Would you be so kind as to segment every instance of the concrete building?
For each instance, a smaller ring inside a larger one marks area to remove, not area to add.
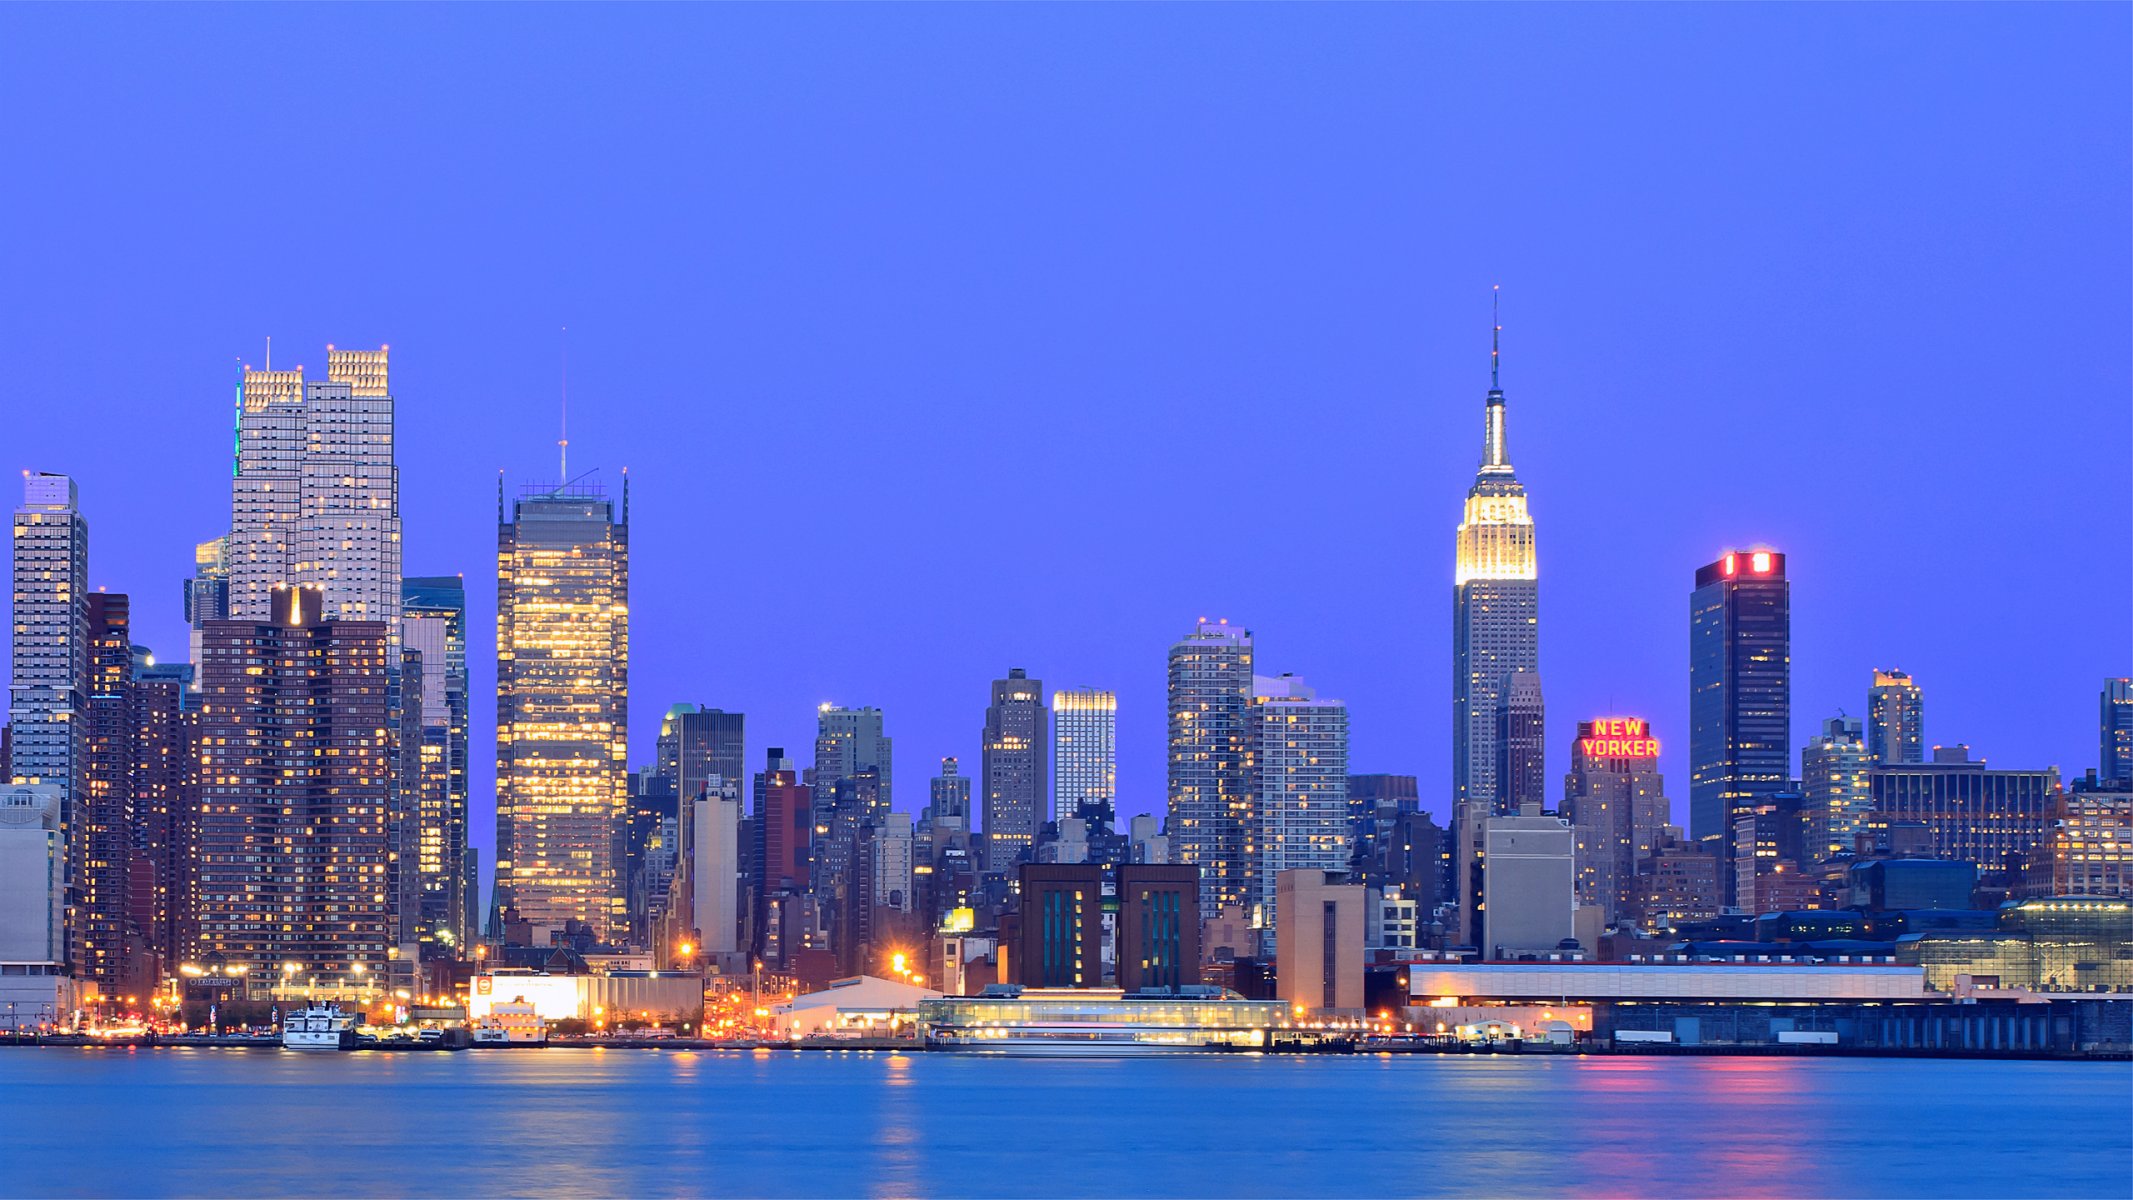
[[[394,403],[388,380],[388,347],[369,352],[328,347],[327,379],[306,381],[302,370],[245,369],[240,386],[236,459],[231,481],[231,527],[226,546],[230,618],[255,623],[272,620],[272,590],[287,584],[319,587],[328,619],[382,622],[397,646],[402,595],[400,518],[394,448]]]
[[[983,813],[987,870],[1008,873],[1018,861],[1029,859],[1038,831],[1049,819],[1051,737],[1050,714],[1045,704],[1042,680],[1031,679],[1023,669],[1013,668],[1004,679],[994,680],[981,737],[981,774],[984,793]]]
[[[1248,870],[1253,887],[1256,924],[1271,935],[1278,921],[1278,877],[1290,870],[1347,871],[1351,858],[1348,783],[1348,713],[1343,701],[1320,697],[1297,676],[1254,677],[1254,701],[1249,713],[1250,747],[1256,828]]]
[[[56,788],[57,830],[67,850],[63,866],[69,906],[77,905],[88,853],[87,789],[90,667],[88,525],[80,510],[76,483],[68,476],[39,472],[24,475],[24,503],[14,511],[12,534],[13,611],[9,711],[11,782]],[[78,923],[69,932],[70,944],[60,959],[73,965],[85,954]]]
[[[1256,816],[1249,757],[1253,646],[1250,632],[1221,621],[1201,621],[1192,632],[1171,647],[1168,654],[1168,785],[1166,834],[1171,861],[1200,867],[1202,920],[1226,906],[1248,907],[1255,899],[1249,888],[1249,843]]]
[[[706,965],[736,955],[740,948],[740,832],[742,811],[738,781],[714,776],[702,780],[697,795],[686,802],[691,819],[690,854],[690,894],[694,927],[700,940],[695,958]]]
[[[1480,948],[1487,959],[1557,952],[1561,942],[1576,938],[1576,835],[1569,822],[1531,808],[1516,816],[1490,817],[1485,827],[1484,860],[1483,933]]]
[[[14,784],[0,787],[0,1030],[11,1032],[57,1027],[75,1005],[74,985],[66,969],[65,888],[66,849],[59,823],[60,787],[54,784]]]
[[[1859,830],[1873,810],[1870,774],[1876,756],[1856,718],[1837,717],[1824,721],[1821,734],[1804,746],[1801,756],[1801,786],[1805,801],[1805,836],[1804,857],[1807,862],[1820,861],[1849,851]],[[1899,702],[1893,699],[1884,711],[1892,711]],[[1899,721],[1897,746],[1903,745]],[[1877,729],[1876,737],[1887,736],[1887,730]]]
[[[1054,692],[1051,705],[1054,736],[1054,788],[1051,819],[1077,818],[1107,826],[1115,820],[1117,795],[1116,754],[1117,693],[1092,689],[1063,689]]]
[[[1905,671],[1876,668],[1868,694],[1865,744],[1871,762],[1876,765],[1916,764],[1925,761],[1922,690]]]
[[[1562,812],[1575,830],[1578,902],[1599,908],[1602,922],[1609,925],[1632,914],[1639,875],[1658,850],[1666,828],[1670,807],[1658,767],[1659,744],[1645,719],[1624,717],[1581,722],[1573,745],[1571,770],[1566,778]]]
[[[1009,957],[1010,982],[1036,987],[1059,988],[1094,987],[1105,982],[1102,968],[1105,868],[1096,864],[1024,864],[1019,867],[1019,940]]]
[[[535,928],[560,929],[568,919],[582,921],[604,939],[628,934],[627,888],[617,850],[628,806],[629,546],[627,477],[618,510],[599,485],[580,482],[527,488],[506,515],[499,481],[497,798],[496,906],[513,907]]]
[[[1286,870],[1277,877],[1277,925],[1276,948],[1278,997],[1298,1009],[1360,1011],[1364,1008],[1364,954],[1366,941],[1368,892],[1363,886],[1341,882],[1344,876],[1318,870]]]
[[[2053,804],[2062,795],[2057,767],[2037,771],[1989,770],[1985,761],[1970,759],[1967,746],[1934,747],[1933,762],[1873,769],[1870,779],[1874,815],[1890,821],[1915,821],[1925,826],[1931,857],[1977,863],[1983,872],[2019,871],[2021,863],[2048,832]]]
[[[1118,986],[1129,992],[1152,988],[1179,988],[1199,984],[1202,953],[1199,895],[1201,872],[1192,866],[1133,863],[1114,868],[1118,915],[1114,953]]]
[[[1733,902],[1732,811],[1787,787],[1790,780],[1790,609],[1785,555],[1768,549],[1729,552],[1697,570],[1690,608],[1690,687],[1691,835],[1720,854],[1720,880],[1728,903]]]
[[[276,590],[274,620],[210,622],[204,632],[198,768],[201,796],[197,877],[198,939],[188,960],[217,955],[228,966],[242,967],[248,990],[265,995],[287,972],[312,987],[359,995],[387,985],[399,941],[400,911],[393,891],[394,801],[400,766],[398,726],[389,687],[390,635],[381,621],[328,620],[321,588],[303,587]]]
[[[908,813],[892,812],[887,814],[873,842],[874,868],[874,903],[878,909],[890,909],[907,914],[915,911],[914,879],[915,875],[914,826]]]

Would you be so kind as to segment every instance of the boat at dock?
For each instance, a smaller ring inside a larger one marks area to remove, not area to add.
[[[282,1044],[284,1048],[296,1050],[353,1050],[359,1047],[359,1036],[356,1031],[357,1016],[329,1003],[310,1007],[290,1013],[283,1021]]]
[[[546,1046],[548,1041],[547,1025],[532,1003],[519,1000],[494,1004],[488,1013],[476,1019],[472,1027],[472,1047],[477,1048],[525,1048]]]

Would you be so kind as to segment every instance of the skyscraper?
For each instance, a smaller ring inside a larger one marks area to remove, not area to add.
[[[402,584],[402,627],[405,646],[421,653],[421,788],[415,803],[419,906],[416,934],[426,951],[441,947],[454,957],[472,936],[475,917],[464,908],[469,822],[469,681],[467,665],[466,602],[463,581],[459,576],[407,577]]]
[[[1921,689],[1904,671],[1876,669],[1869,691],[1866,736],[1867,751],[1876,765],[1897,765],[1925,762],[1923,730],[1923,703]]]
[[[1804,747],[1801,754],[1801,783],[1807,814],[1805,854],[1810,862],[1829,858],[1853,849],[1853,836],[1871,813],[1873,800],[1869,773],[1875,762],[1858,719],[1840,716],[1824,721],[1821,733]],[[1901,748],[1905,742],[1898,737],[1882,744]],[[1889,729],[1877,726],[1877,734],[1886,734]]]
[[[230,615],[230,574],[228,560],[229,536],[224,536],[197,544],[195,552],[195,573],[185,581],[183,591],[183,612],[190,629],[187,661],[197,665],[201,660],[203,631],[207,622],[228,619]],[[197,691],[201,683],[196,671],[190,686]]]
[[[1634,907],[1638,874],[1658,852],[1670,812],[1658,763],[1659,744],[1645,719],[1617,717],[1579,723],[1561,811],[1575,832],[1578,897],[1581,903],[1598,906],[1607,924],[1629,915]]]
[[[1727,553],[1697,571],[1691,601],[1690,688],[1691,836],[1715,848],[1721,859],[1719,876],[1732,900],[1732,812],[1787,788],[1790,778],[1790,617],[1785,555],[1765,548]]]
[[[1538,671],[1538,611],[1535,533],[1525,491],[1508,458],[1505,436],[1505,395],[1499,385],[1497,346],[1492,332],[1491,386],[1486,398],[1484,452],[1457,531],[1454,608],[1454,812],[1512,812],[1498,788],[1497,706],[1512,673]]]
[[[677,793],[687,804],[695,801],[711,777],[738,781],[745,777],[744,714],[686,704],[671,707],[661,724],[659,771],[673,781]]]
[[[1348,713],[1342,700],[1321,698],[1296,675],[1254,678],[1254,701],[1249,714],[1251,738],[1250,752],[1257,819],[1248,858],[1248,881],[1253,890],[1259,927],[1270,935],[1277,926],[1277,880],[1283,872],[1302,869],[1339,873],[1349,869]]]
[[[272,620],[211,622],[204,632],[199,750],[202,798],[198,871],[198,955],[220,954],[260,996],[280,981],[360,994],[385,985],[399,923],[389,873],[397,751],[388,686],[389,633],[384,621],[328,620],[321,588],[276,589]]]
[[[2099,774],[2102,780],[2133,789],[2133,678],[2112,678],[2106,680],[2100,699],[2100,744]]]
[[[10,766],[13,782],[56,787],[56,828],[66,849],[64,891],[69,913],[67,962],[78,964],[81,958],[80,923],[70,915],[79,902],[80,880],[88,848],[85,805],[90,661],[87,523],[80,512],[75,482],[67,476],[38,472],[24,476],[24,502],[14,513],[12,540],[13,615],[10,696]]]
[[[198,717],[197,669],[187,664],[159,664],[151,656],[136,669],[132,698],[135,764],[132,774],[136,858],[143,877],[133,881],[134,902],[141,910],[136,920],[148,951],[154,956],[158,978],[168,977],[181,955],[192,953],[196,940],[195,878],[198,858],[199,783],[193,770]]]
[[[1170,648],[1168,656],[1168,837],[1172,862],[1200,867],[1202,877],[1198,895],[1202,919],[1210,919],[1224,907],[1246,907],[1256,898],[1249,894],[1247,846],[1255,813],[1249,759],[1253,643],[1250,631],[1202,619],[1195,630]]]
[[[892,794],[892,739],[885,735],[883,713],[876,707],[842,708],[825,703],[819,707],[814,763],[807,777],[817,809],[823,810],[831,799],[836,781],[853,778],[863,770],[872,771],[883,811],[890,807]]]
[[[993,681],[981,739],[981,774],[984,792],[987,870],[1006,873],[1033,848],[1037,832],[1047,819],[1046,808],[1050,790],[1050,745],[1049,714],[1044,702],[1042,681],[1030,679],[1022,668],[1013,668],[1006,678]]]
[[[1116,820],[1116,692],[1090,689],[1063,689],[1054,692],[1052,700],[1054,735],[1054,792],[1051,820],[1075,817],[1108,826]]]
[[[800,773],[781,746],[767,751],[764,770],[753,776],[754,814],[752,825],[755,864],[750,874],[755,884],[754,911],[751,927],[753,952],[777,964],[787,962],[781,899],[800,895],[808,886],[813,813],[809,788],[800,781]]]
[[[1514,812],[1526,805],[1543,805],[1546,798],[1545,742],[1545,709],[1539,673],[1519,670],[1507,676],[1498,704],[1495,740],[1498,807]]]
[[[538,927],[559,928],[571,917],[586,922],[599,936],[620,936],[627,930],[626,893],[615,849],[627,804],[629,525],[626,475],[619,510],[597,484],[570,483],[526,489],[505,521],[499,484],[497,906],[515,906],[523,919]]]
[[[104,995],[123,995],[128,984],[129,880],[135,830],[132,781],[136,730],[132,705],[133,665],[129,599],[123,594],[96,592],[88,596],[90,677],[86,709],[86,747],[83,800],[76,808],[84,823],[82,855],[76,875],[77,979],[96,983]]]
[[[231,529],[226,548],[229,616],[255,622],[270,619],[271,589],[286,584],[314,584],[323,590],[328,619],[382,621],[397,643],[401,598],[401,533],[394,449],[394,403],[388,385],[388,351],[339,350],[329,346],[327,379],[306,381],[302,370],[245,369],[238,391],[236,462],[231,485]]]

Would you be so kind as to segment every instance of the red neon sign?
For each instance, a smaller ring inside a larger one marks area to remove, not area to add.
[[[1588,759],[1613,758],[1656,758],[1659,752],[1658,740],[1650,735],[1648,721],[1636,718],[1603,718],[1584,724],[1578,743],[1579,752]]]

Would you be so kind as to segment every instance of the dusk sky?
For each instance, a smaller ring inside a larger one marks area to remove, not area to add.
[[[1649,716],[1679,820],[1686,820],[1688,599],[1694,569],[1732,545],[1784,549],[1794,581],[1794,751],[1839,709],[1859,716],[1873,667],[1906,668],[1925,688],[1928,743],[1965,741],[1999,767],[2094,767],[2100,682],[2133,669],[2132,195],[2127,6],[410,6],[0,7],[0,458],[79,479],[96,585],[133,594],[138,640],[175,659],[186,646],[179,592],[195,543],[228,531],[232,388],[241,363],[324,367],[325,346],[391,346],[407,574],[465,573],[473,615],[475,841],[491,859],[495,487],[555,478],[562,333],[568,334],[571,466],[633,481],[632,757],[649,760],[659,712],[684,699],[746,712],[751,766],[774,744],[807,760],[819,701],[882,706],[896,744],[896,807],[916,811],[941,754],[975,762],[988,682],[1019,665],[1051,685],[1118,689],[1122,811],[1162,811],[1165,649],[1204,614],[1255,630],[1262,673],[1295,672],[1351,706],[1353,770],[1415,773],[1440,816],[1450,793],[1452,534],[1481,449],[1491,285],[1502,285],[1509,447],[1537,519],[1551,796],[1580,718]]]

